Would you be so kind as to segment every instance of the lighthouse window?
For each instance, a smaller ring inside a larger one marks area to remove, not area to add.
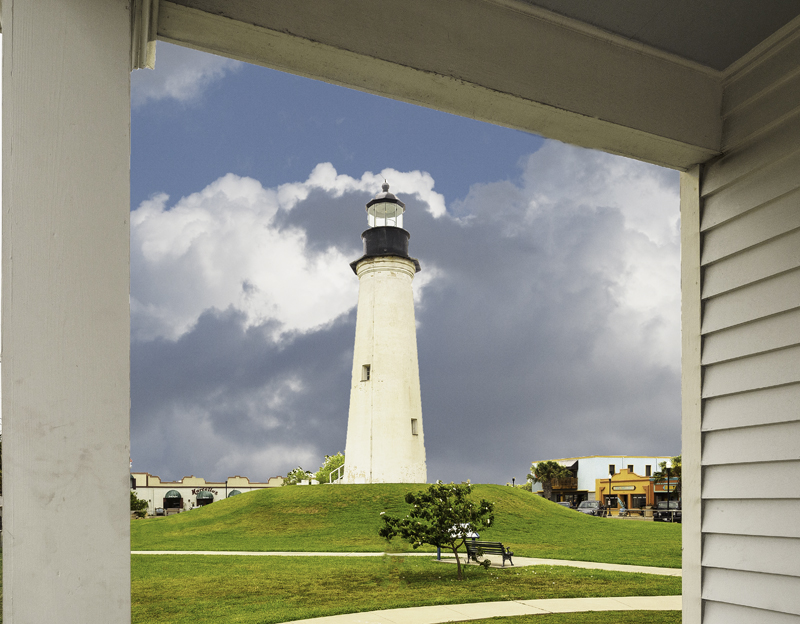
[[[362,368],[362,372],[361,381],[368,381],[370,380],[371,370],[371,366],[369,365],[363,365]]]
[[[411,429],[412,435],[418,435],[418,419],[411,419]]]

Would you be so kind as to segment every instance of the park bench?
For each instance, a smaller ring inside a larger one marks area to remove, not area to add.
[[[465,542],[467,554],[467,562],[471,559],[478,563],[478,555],[498,555],[502,556],[502,566],[504,566],[507,559],[513,567],[512,557],[514,553],[508,548],[503,546],[501,542],[483,542],[474,540]]]

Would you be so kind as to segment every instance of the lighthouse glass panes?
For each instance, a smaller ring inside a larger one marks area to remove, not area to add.
[[[386,201],[388,202],[377,202],[368,207],[368,223],[370,227],[377,227],[388,226],[403,228],[403,217],[404,207],[398,203]]]

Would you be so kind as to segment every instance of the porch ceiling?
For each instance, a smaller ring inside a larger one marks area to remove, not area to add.
[[[540,7],[658,49],[721,71],[725,69],[783,26],[800,14],[800,3],[794,0],[671,0],[660,2],[632,0],[523,0],[529,4]]]

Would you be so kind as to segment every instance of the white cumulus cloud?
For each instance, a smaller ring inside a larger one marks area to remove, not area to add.
[[[183,103],[187,103],[198,99],[206,88],[229,73],[240,70],[244,63],[230,59],[163,42],[157,42],[156,65],[154,70],[145,69],[134,71],[131,75],[131,99],[133,107],[139,107],[150,101],[172,99]]]
[[[359,180],[346,175],[339,175],[331,163],[320,163],[313,170],[306,182],[283,184],[277,192],[282,207],[290,209],[306,198],[313,189],[323,190],[335,197],[340,197],[345,193],[358,191],[376,193],[384,181],[390,181],[390,191],[395,194],[399,193],[405,196],[414,196],[426,204],[428,211],[437,218],[446,214],[444,195],[433,191],[434,181],[430,173],[417,171],[401,172],[391,168],[387,168],[378,173],[365,172]]]
[[[131,297],[132,331],[134,340],[148,340],[160,337],[175,340],[191,329],[204,310],[233,308],[246,314],[247,326],[269,324],[275,339],[292,332],[308,332],[322,327],[356,307],[358,283],[349,267],[353,249],[341,250],[336,247],[312,248],[302,227],[280,225],[279,212],[291,210],[313,190],[321,190],[333,198],[354,191],[377,191],[384,176],[390,176],[400,190],[425,200],[430,212],[445,211],[442,197],[432,191],[433,181],[427,173],[384,171],[380,175],[367,173],[359,180],[337,174],[329,162],[318,165],[306,181],[268,190],[254,179],[228,174],[171,206],[167,194],[156,194],[131,213],[132,292]],[[436,274],[432,270],[416,283],[416,295]]]

